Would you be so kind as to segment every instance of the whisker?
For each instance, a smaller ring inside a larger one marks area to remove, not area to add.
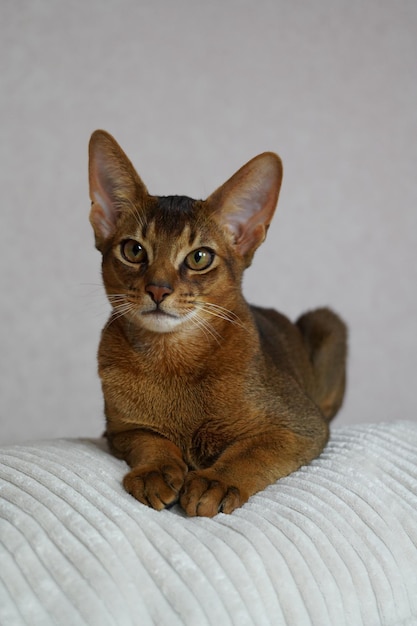
[[[246,328],[239,318],[234,312],[219,305],[213,303],[201,301],[194,302],[200,307],[200,310],[204,311],[208,314],[241,327],[242,328]]]
[[[209,302],[206,303],[206,307],[207,306],[223,314],[232,321],[232,320],[236,323],[242,324],[242,323],[238,315],[231,310],[228,309],[222,306]]]
[[[113,311],[104,329],[107,329],[112,323],[121,318],[132,312],[135,308],[133,304],[129,302],[127,302],[120,304],[113,306]]]
[[[117,314],[126,312],[134,309],[134,305],[132,303],[128,302],[124,302],[119,304],[115,304],[113,307],[113,311]]]
[[[108,298],[110,302],[118,302],[127,301],[126,294],[107,294],[107,298]]]
[[[99,317],[107,315],[107,322],[104,327],[104,329],[108,328],[112,323],[121,317],[125,316],[135,309],[135,304],[128,298],[128,294],[126,292],[116,293],[106,293],[103,284],[93,283],[83,283],[83,286],[94,287],[94,291],[84,294],[84,298],[90,298],[91,301],[86,304],[90,312],[90,316]],[[111,306],[111,313],[109,317],[107,308],[103,307],[103,303]],[[99,305],[100,307],[100,312],[96,312]]]
[[[106,295],[104,290],[103,285],[95,284],[80,284],[77,296],[83,299],[83,300],[88,299],[94,297],[94,298],[105,297]],[[84,289],[88,286],[88,290]]]
[[[114,307],[119,306],[125,303],[125,298],[123,294],[115,296],[111,296],[107,298],[104,291],[100,294],[90,294],[89,301],[83,303],[83,310],[91,315],[91,314],[95,317],[100,317],[106,314],[108,315],[108,308],[109,304],[114,310]]]
[[[209,334],[220,346],[220,339],[222,339],[221,335],[210,325],[208,321],[203,319],[204,318],[199,317],[198,312],[197,315],[193,316],[190,321],[198,328],[203,332],[207,340],[209,340]]]
[[[234,319],[238,320],[239,318],[234,312],[220,305],[211,302],[201,301],[196,301],[196,304],[202,305],[203,307],[207,307],[212,308],[218,311],[223,313],[232,319]]]

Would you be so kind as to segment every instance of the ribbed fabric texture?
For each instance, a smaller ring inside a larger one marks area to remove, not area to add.
[[[77,626],[85,624],[97,626],[253,625],[324,626],[415,626],[417,622],[417,422],[398,422],[334,429],[329,444],[319,459],[253,497],[246,505],[229,516],[221,514],[214,519],[186,518],[178,507],[158,513],[134,501],[120,486],[127,466],[110,455],[103,440],[56,440],[0,448],[0,626],[41,625]]]

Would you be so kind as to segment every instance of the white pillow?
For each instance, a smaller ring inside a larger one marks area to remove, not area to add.
[[[127,465],[109,455],[104,440],[55,440],[0,448],[0,625],[46,625],[143,626],[147,624],[205,626],[249,625],[328,626],[411,626],[417,623],[417,422],[399,422],[334,429],[330,442],[319,459],[251,498],[249,502],[230,516],[220,514],[213,519],[186,518],[178,507],[160,513],[145,507],[124,492],[121,483]]]

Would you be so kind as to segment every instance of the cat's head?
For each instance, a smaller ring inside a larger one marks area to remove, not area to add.
[[[96,246],[103,254],[103,281],[115,315],[126,316],[129,320],[152,332],[170,332],[181,327],[199,328],[204,332],[213,332],[214,320],[233,321],[233,303],[240,294],[242,272],[250,263],[256,249],[264,240],[276,206],[282,177],[281,161],[277,155],[267,152],[252,159],[204,201],[181,196],[162,197],[150,195],[128,158],[113,138],[105,131],[96,131],[91,137],[89,149],[89,174],[91,206],[90,220],[95,233]]]

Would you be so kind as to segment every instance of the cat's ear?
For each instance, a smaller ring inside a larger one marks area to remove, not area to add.
[[[89,182],[91,205],[90,220],[95,233],[97,247],[112,237],[115,231],[118,219],[122,211],[147,194],[147,190],[130,161],[113,137],[105,131],[97,130],[92,134],[89,145]]]
[[[230,234],[237,251],[249,264],[256,249],[264,240],[277,203],[283,173],[281,160],[275,153],[266,152],[255,157],[234,174],[231,178],[213,193],[207,200],[213,211],[213,218]]]

